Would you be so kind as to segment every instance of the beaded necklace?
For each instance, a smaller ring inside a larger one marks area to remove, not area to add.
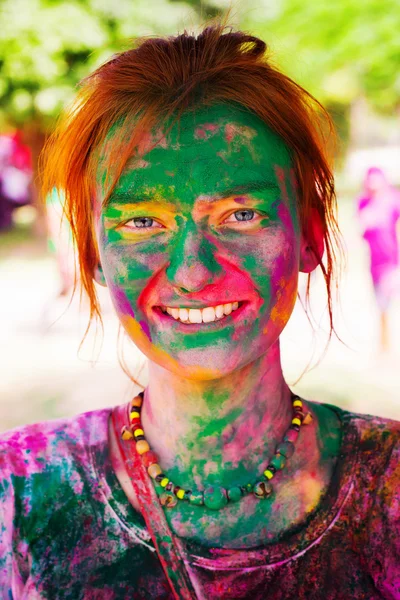
[[[252,492],[257,499],[264,499],[270,496],[273,490],[271,482],[277,472],[283,469],[287,461],[294,453],[295,445],[301,426],[311,423],[312,417],[310,413],[304,414],[303,409],[303,401],[297,396],[292,393],[292,404],[293,414],[290,426],[286,432],[281,443],[277,445],[274,456],[268,463],[260,478],[255,482],[226,489],[219,486],[210,486],[202,491],[186,489],[174,484],[162,470],[158,462],[158,457],[151,449],[146,439],[141,421],[141,411],[143,399],[143,391],[131,400],[129,415],[130,425],[122,427],[121,436],[124,441],[135,441],[136,452],[141,456],[141,460],[152,480],[156,483],[155,487],[162,506],[172,508],[180,501],[186,501],[193,505],[204,506],[210,509],[219,510],[228,504],[239,500]]]

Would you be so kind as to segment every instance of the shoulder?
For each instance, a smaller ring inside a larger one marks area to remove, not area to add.
[[[383,597],[390,599],[398,598],[399,589],[400,541],[400,423],[393,420],[363,415],[354,415],[353,420],[360,434],[359,451],[360,458],[357,467],[360,476],[358,480],[361,484],[358,495],[360,513],[365,506],[365,526],[367,542],[364,549],[364,554],[372,577],[378,590],[382,593]]]
[[[372,415],[352,412],[332,405],[325,404],[324,406],[333,410],[338,416],[342,424],[343,429],[353,428],[357,434],[355,437],[357,441],[358,449],[365,454],[369,454],[374,455],[375,451],[380,450],[380,453],[390,453],[394,451],[399,444],[400,428],[400,421]]]
[[[355,465],[359,487],[358,493],[371,502],[382,487],[391,488],[392,494],[399,493],[400,479],[400,422],[395,420],[385,418],[367,414],[356,413],[328,404],[321,404],[318,410],[329,409],[336,413],[341,425],[341,444],[340,453],[343,459]]]
[[[400,422],[375,416],[350,412],[332,406],[342,421],[342,427],[347,441],[343,456],[346,461],[353,462],[353,477],[354,489],[350,512],[353,516],[348,523],[353,536],[355,548],[358,544],[367,569],[382,597],[391,600],[399,598],[400,532]]]
[[[388,471],[393,459],[399,456],[400,448],[400,422],[395,420],[369,415],[348,412],[344,414],[344,420],[356,428],[358,435],[358,448],[364,460],[381,466],[379,468]]]
[[[107,425],[110,408],[81,414],[74,417],[37,423],[16,428],[0,434],[0,481],[12,477],[27,477],[36,473],[40,473],[58,465],[64,464],[72,460],[83,461],[91,446],[104,443],[107,439]]]

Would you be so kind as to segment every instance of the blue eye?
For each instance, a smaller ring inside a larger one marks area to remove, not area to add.
[[[249,221],[253,219],[254,215],[255,214],[253,210],[239,210],[234,213],[234,215],[237,221],[241,222],[245,221]]]
[[[152,227],[154,221],[152,218],[146,217],[137,217],[133,219],[132,219],[136,228],[147,228]]]
[[[135,234],[146,234],[152,231],[156,230],[163,229],[163,227],[158,221],[153,218],[149,217],[133,217],[122,226],[126,230],[130,230],[135,232]]]

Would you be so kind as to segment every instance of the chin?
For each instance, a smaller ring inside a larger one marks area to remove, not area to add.
[[[175,355],[169,355],[171,360],[162,366],[172,371],[180,377],[195,380],[212,380],[221,378],[236,370],[242,366],[242,360],[236,360],[231,350],[230,354],[226,349],[220,349],[213,347],[209,347],[199,350],[200,349],[182,350]]]

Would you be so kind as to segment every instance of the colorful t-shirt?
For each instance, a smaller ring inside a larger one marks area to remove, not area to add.
[[[102,409],[72,418],[26,426],[0,435],[0,600],[94,600],[173,599],[172,594],[142,517],[129,503],[113,471],[107,443],[108,420],[112,409]],[[311,403],[313,410],[335,410],[342,421],[343,432],[340,454],[330,485],[320,504],[303,525],[288,532],[276,543],[246,550],[207,548],[183,541],[189,562],[188,569],[199,598],[203,599],[346,600],[400,599],[400,423],[376,417],[355,414],[327,405]]]

